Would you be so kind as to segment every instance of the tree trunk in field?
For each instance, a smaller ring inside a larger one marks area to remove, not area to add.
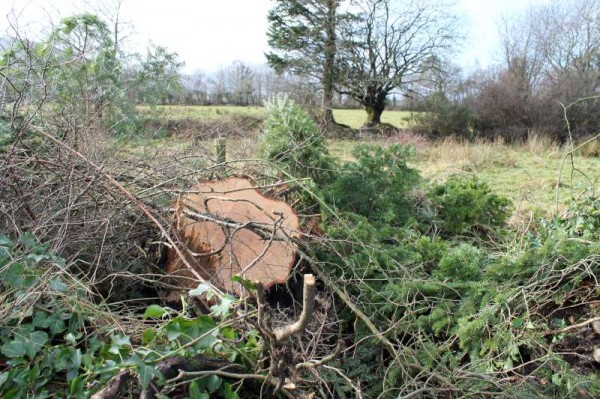
[[[336,7],[335,0],[327,0],[326,4],[327,8],[326,24],[325,28],[326,32],[326,38],[324,52],[325,57],[324,59],[322,83],[323,83],[323,98],[321,108],[323,115],[323,122],[327,125],[335,124],[335,122],[332,111],[332,106],[334,94],[334,76],[336,45]]]
[[[367,120],[364,127],[373,127],[379,125],[381,122],[381,116],[385,108],[385,104],[383,102],[382,104],[368,105],[364,107],[367,113]]]
[[[327,126],[331,126],[332,124],[336,124],[331,107],[327,107],[326,109],[325,106],[322,110],[322,120],[326,127]]]

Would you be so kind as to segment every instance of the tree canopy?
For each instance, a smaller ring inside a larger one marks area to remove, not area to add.
[[[345,35],[351,44],[344,47],[341,53],[343,67],[340,81],[341,93],[349,95],[365,107],[368,115],[367,125],[373,126],[381,122],[381,115],[386,105],[387,96],[394,90],[403,92],[411,88],[423,77],[423,72],[435,64],[427,62],[434,57],[442,57],[457,43],[458,19],[451,11],[452,3],[445,1],[414,1],[400,2],[392,0],[366,0],[361,2],[356,13],[359,22],[346,26]]]
[[[269,65],[279,72],[287,70],[293,73],[318,79],[321,84],[323,91],[322,109],[326,121],[333,121],[331,106],[334,94],[334,86],[336,82],[336,65],[338,30],[339,22],[348,18],[348,14],[342,13],[341,8],[342,0],[278,0],[268,14],[269,28],[267,33],[268,42],[272,49],[266,55]]]
[[[367,125],[378,125],[388,96],[393,90],[405,91],[421,77],[430,57],[442,57],[456,44],[458,37],[458,18],[452,13],[453,1],[426,1],[364,0],[350,3],[337,0],[280,0],[269,13],[269,45],[274,49],[266,55],[270,65],[280,71],[287,70],[293,73],[311,76],[319,79],[324,89],[324,109],[328,109],[334,91],[350,96],[364,106],[368,114]]]

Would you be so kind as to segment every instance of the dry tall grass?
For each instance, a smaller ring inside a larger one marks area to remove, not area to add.
[[[594,158],[600,156],[600,136],[596,136],[582,142],[577,146],[581,155],[586,158]]]
[[[484,166],[499,166],[510,167],[516,165],[518,159],[525,148],[527,155],[556,158],[561,153],[561,148],[557,143],[546,137],[535,134],[530,136],[525,143],[508,144],[500,137],[493,141],[485,140],[466,141],[455,137],[448,137],[440,141],[432,143],[422,153],[427,162],[450,165],[470,171],[474,171]]]

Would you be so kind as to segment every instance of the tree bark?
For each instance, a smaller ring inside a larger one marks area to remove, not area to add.
[[[335,124],[335,122],[332,111],[332,106],[334,95],[334,76],[336,45],[336,0],[327,0],[326,4],[327,8],[326,24],[325,28],[326,32],[326,39],[324,51],[324,59],[322,83],[323,83],[323,96],[321,108],[323,115],[323,120],[326,125]]]
[[[364,127],[373,127],[379,125],[381,122],[381,116],[385,108],[385,104],[377,104],[373,105],[368,105],[364,107],[367,113],[367,120]]]

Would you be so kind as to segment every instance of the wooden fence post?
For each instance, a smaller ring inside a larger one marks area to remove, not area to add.
[[[217,169],[217,174],[222,174],[225,172],[226,154],[227,142],[225,138],[220,137],[215,140],[215,150]]]

